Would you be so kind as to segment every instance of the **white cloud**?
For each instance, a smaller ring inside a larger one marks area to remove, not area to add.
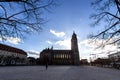
[[[28,57],[30,57],[39,58],[39,54],[40,52],[41,51],[31,50],[26,53],[28,53]]]
[[[62,37],[66,34],[63,32],[57,32],[54,30],[50,29],[50,32],[54,35],[58,37]]]
[[[65,38],[64,40],[56,41],[55,44],[58,45],[63,48],[67,49],[71,49],[71,38]]]
[[[30,54],[37,55],[41,52],[35,50],[31,50],[27,52]]]
[[[100,47],[100,45],[102,42],[102,40],[99,40],[99,39],[95,41],[92,41],[92,39],[87,39],[80,42],[80,44],[83,44],[85,46],[93,48],[97,48],[99,45]]]
[[[50,41],[48,40],[46,41],[47,43],[52,45],[53,43]]]
[[[61,48],[64,49],[70,49],[71,47],[71,39],[69,38],[65,38],[64,40],[60,40],[53,42],[52,42],[48,40],[46,42],[51,45],[58,46],[59,48],[54,47],[57,49]]]
[[[79,43],[80,48],[79,46],[80,57],[83,58],[88,58],[86,59],[90,60],[90,56],[92,60],[94,60],[99,57],[108,57],[108,55],[114,53],[119,50],[117,45],[112,45],[114,44],[109,45],[111,44],[105,46],[104,48],[97,48],[96,50],[96,47],[100,46],[102,41],[105,42],[106,40],[101,39],[97,39],[96,42],[91,41],[91,39],[86,39],[80,42]],[[93,54],[95,55],[90,55]],[[111,40],[112,42],[112,39]]]
[[[34,50],[30,50],[27,52],[30,52],[38,54],[41,52]]]
[[[90,57],[90,54],[95,54],[100,57],[106,57],[110,51],[110,53],[117,51],[118,50],[116,45],[112,45],[111,43],[111,45],[107,45],[103,48],[100,48],[96,49],[96,47],[100,46],[102,41],[103,40],[97,39],[96,42],[92,42],[91,39],[87,39],[82,41],[78,44],[82,47],[80,48],[81,51],[80,51],[82,54],[83,56],[84,54],[89,56],[87,57]],[[105,41],[104,39],[103,41]],[[82,50],[81,49],[82,48]]]
[[[14,44],[18,44],[22,42],[20,38],[14,37],[4,37],[6,42],[8,42]],[[0,38],[0,41],[2,41],[2,38]]]
[[[2,38],[0,38],[0,41],[2,41]]]

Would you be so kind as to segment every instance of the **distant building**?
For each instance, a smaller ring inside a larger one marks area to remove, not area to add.
[[[88,60],[86,59],[81,59],[80,62],[81,65],[88,65]]]
[[[36,59],[33,57],[27,57],[27,65],[36,65]]]
[[[53,47],[51,49],[47,48],[49,49],[44,49],[40,54],[40,62],[41,64],[45,64],[47,58],[49,60],[49,62],[48,60],[49,64],[53,65],[51,64],[60,65],[79,65],[80,61],[79,56],[78,44],[77,39],[77,34],[76,36],[75,31],[72,36],[71,43],[71,50],[54,50]]]
[[[111,59],[113,61],[118,61],[120,58],[120,52],[118,52],[108,55],[109,59]]]
[[[24,51],[20,49],[9,46],[4,44],[0,44],[0,65],[17,65],[26,64],[27,53]]]

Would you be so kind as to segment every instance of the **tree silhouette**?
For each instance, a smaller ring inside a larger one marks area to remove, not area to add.
[[[46,13],[44,12],[46,11],[50,12],[54,5],[55,7],[56,5],[56,1],[52,0],[21,0],[17,1],[13,0],[14,1],[10,0],[9,0],[5,2],[0,2],[0,37],[2,40],[6,40],[8,36],[9,37],[13,37],[24,38],[22,37],[26,34],[29,34],[35,32],[40,32],[42,28],[41,28],[46,21],[44,17],[42,17],[42,14]]]
[[[98,32],[100,33],[95,34],[91,34],[90,37],[91,38],[93,38],[93,40],[100,39],[106,40],[103,42],[103,45],[118,43],[117,44],[120,42],[120,34],[119,36],[120,32],[120,0],[95,0],[92,4],[93,8],[95,9],[95,13],[90,16],[90,19],[91,17],[94,21],[93,25],[95,26],[101,24],[105,25],[103,31]]]

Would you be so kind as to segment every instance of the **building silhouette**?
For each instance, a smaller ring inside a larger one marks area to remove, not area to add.
[[[53,65],[79,65],[80,62],[79,55],[78,45],[77,36],[74,31],[71,39],[71,50],[57,50],[53,49],[53,47],[45,49],[40,53],[40,57],[39,61],[40,59],[40,64],[45,64],[47,59],[48,63],[48,64]]]

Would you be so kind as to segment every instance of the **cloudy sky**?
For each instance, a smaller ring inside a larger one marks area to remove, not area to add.
[[[43,49],[53,46],[54,49],[70,49],[71,47],[71,37],[73,33],[73,31],[75,31],[77,35],[78,39],[79,48],[80,56],[81,59],[85,58],[89,59],[90,55],[92,57],[94,57],[94,56],[90,54],[97,54],[97,57],[103,56],[101,57],[107,57],[103,54],[100,53],[107,53],[105,52],[112,50],[110,51],[116,50],[117,46],[113,45],[109,45],[107,46],[103,49],[95,49],[95,48],[99,43],[102,40],[97,40],[98,43],[89,43],[90,39],[87,38],[87,36],[91,33],[97,33],[99,29],[100,30],[101,30],[103,25],[102,25],[95,27],[91,27],[90,25],[92,22],[93,21],[89,18],[92,13],[94,13],[94,11],[90,4],[90,3],[95,0],[61,0],[59,1],[61,5],[57,7],[52,10],[52,13],[46,13],[43,15],[48,21],[44,26],[43,28],[42,26],[42,31],[38,34],[39,33],[35,33],[31,35],[26,36],[26,38],[22,40],[18,38],[6,38],[8,39],[4,42],[0,42],[14,47],[16,47],[25,50],[26,52],[30,51],[35,52],[39,54]],[[38,55],[29,54],[29,56],[39,57],[38,56]]]

